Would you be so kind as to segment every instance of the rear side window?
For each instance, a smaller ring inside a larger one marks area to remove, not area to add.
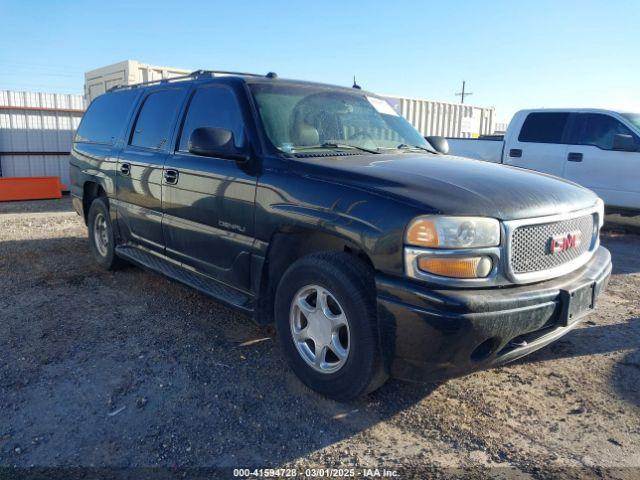
[[[587,145],[593,145],[606,150],[613,150],[614,135],[620,134],[631,135],[635,137],[629,128],[616,119],[608,115],[602,114],[583,114],[579,116],[582,117],[582,130],[578,137],[578,144]]]
[[[178,89],[171,89],[154,92],[148,95],[144,101],[135,124],[130,144],[134,146],[153,149],[162,149],[166,147],[185,91]]]
[[[195,128],[204,127],[216,127],[228,129],[234,134],[235,144],[240,147],[244,142],[244,123],[241,111],[235,95],[229,88],[216,86],[198,88],[193,96],[183,126],[179,147],[179,151],[188,151],[188,145],[191,134]]]
[[[521,142],[544,143],[563,143],[563,137],[569,116],[569,113],[555,112],[539,112],[537,113],[530,113],[525,120],[518,138]]]
[[[91,104],[85,113],[77,132],[75,142],[109,144],[113,145],[124,128],[132,109],[138,93],[137,91],[129,90],[119,92],[109,93],[97,97]]]

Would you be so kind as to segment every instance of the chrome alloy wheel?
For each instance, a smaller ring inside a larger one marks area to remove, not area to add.
[[[293,340],[299,353],[306,363],[316,371],[327,374],[337,372],[346,362],[349,354],[350,344],[350,337],[348,320],[344,311],[337,300],[330,291],[317,285],[307,285],[299,290],[293,298],[290,310],[290,326]]]
[[[101,256],[106,257],[108,253],[109,238],[108,231],[108,227],[106,219],[102,212],[96,214],[93,225],[93,231],[94,241],[96,248]]]

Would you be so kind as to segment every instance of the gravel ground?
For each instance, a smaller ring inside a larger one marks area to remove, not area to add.
[[[89,255],[85,227],[65,200],[0,204],[0,458],[1,467],[168,467],[176,470],[215,467],[371,467],[399,469],[401,477],[501,475],[516,478],[640,477],[640,236],[607,232],[602,240],[614,256],[614,275],[596,313],[564,339],[514,364],[435,385],[421,386],[392,381],[370,396],[347,405],[326,400],[302,386],[286,366],[271,329],[254,325],[250,320],[185,287],[133,267],[112,273],[98,269]]]

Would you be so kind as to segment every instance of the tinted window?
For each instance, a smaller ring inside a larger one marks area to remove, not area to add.
[[[610,116],[602,114],[582,114],[582,128],[581,133],[578,138],[578,143],[585,145],[592,145],[609,150],[613,149],[613,139],[616,134],[634,135],[630,129],[614,118]]]
[[[90,105],[88,109],[85,113],[77,132],[75,140],[81,142],[113,144],[123,130],[128,119],[138,92],[131,90],[104,94],[96,98]]]
[[[165,148],[168,143],[171,132],[180,104],[181,99],[183,95],[183,90],[175,89],[170,90],[163,90],[151,93],[145,100],[138,116],[136,122],[131,140],[131,145],[148,148],[157,149]]]
[[[527,117],[524,123],[521,131],[518,140],[522,142],[545,143],[562,143],[563,135],[569,117],[569,113],[543,112],[537,113],[530,113]]]
[[[235,94],[227,87],[204,87],[197,90],[191,100],[182,131],[180,141],[179,150],[188,152],[188,143],[193,129],[201,127],[216,127],[223,128],[233,131],[236,146],[241,146],[244,142],[244,124],[241,112]]]

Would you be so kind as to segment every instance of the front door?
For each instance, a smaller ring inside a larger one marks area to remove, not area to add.
[[[517,137],[509,141],[505,147],[503,163],[550,174],[561,177],[563,172],[567,146],[564,142],[565,131],[567,126],[569,114],[565,112],[533,112],[528,114]]]
[[[185,115],[183,126],[175,153],[168,158],[165,164],[162,191],[162,199],[164,214],[163,229],[166,246],[166,255],[199,272],[203,273],[229,285],[250,291],[250,263],[254,231],[254,207],[257,177],[248,167],[233,160],[200,156],[189,153],[188,142],[192,131],[199,127],[221,127],[232,131],[237,145],[242,145],[246,140],[243,116],[235,92],[230,88],[220,83],[197,88],[194,92]]]
[[[162,170],[169,151],[169,146],[177,115],[186,93],[184,88],[169,88],[160,90],[153,90],[143,99],[130,135],[126,139],[126,144],[119,156],[116,173],[116,192],[119,230],[124,242],[135,243],[159,252],[164,252],[164,242],[162,228],[162,203],[161,190]]]
[[[639,146],[640,141],[634,133],[618,119],[603,113],[582,113],[576,115],[571,143],[568,149],[565,170],[565,178],[595,191],[604,201],[606,205],[629,208],[638,208],[640,202],[640,153],[613,150],[613,139],[616,134],[632,135]]]

